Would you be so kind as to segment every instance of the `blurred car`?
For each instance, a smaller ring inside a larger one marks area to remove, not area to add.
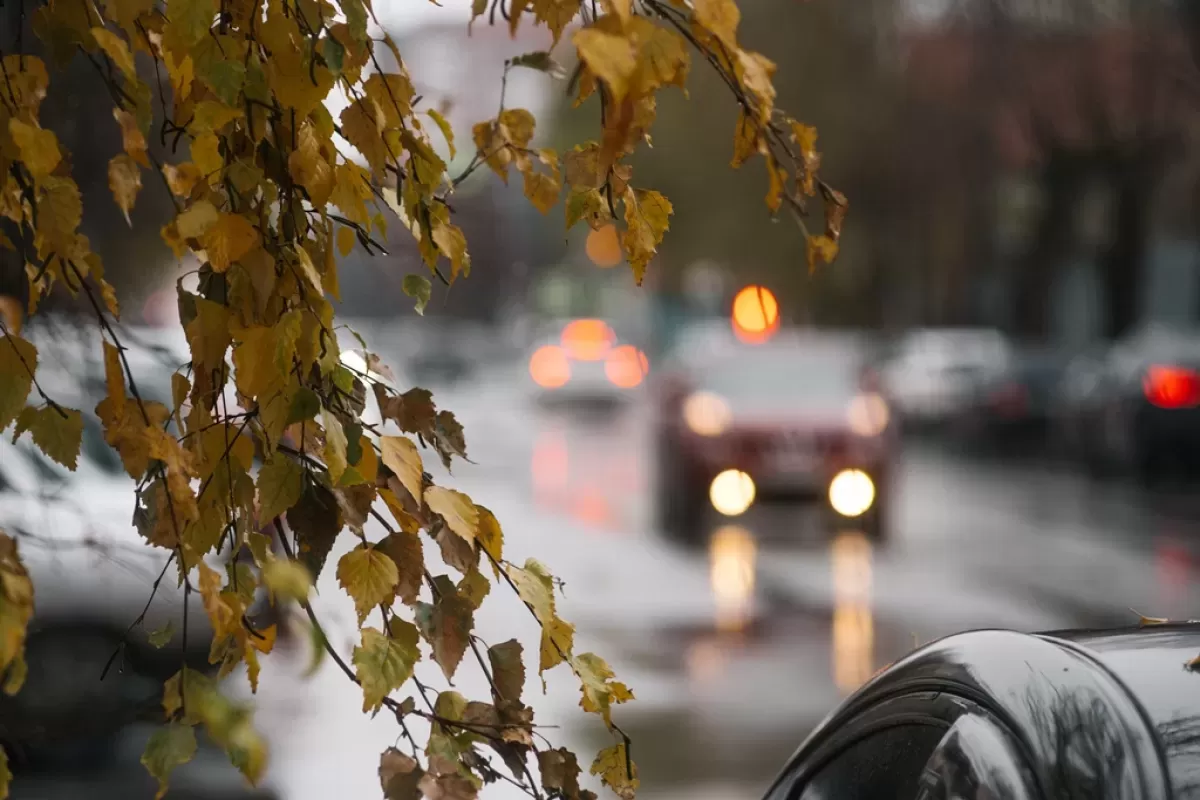
[[[938,328],[912,331],[901,338],[882,368],[883,389],[906,426],[914,430],[935,427],[951,418],[961,409],[973,383],[1004,369],[1010,357],[1010,345],[999,331],[986,328]]]
[[[998,630],[961,633],[927,645],[880,672],[828,716],[804,741],[766,793],[765,800],[824,800],[828,798],[1043,800],[1074,798],[1093,800],[1161,800],[1194,796],[1200,767],[1200,703],[1195,694],[1197,675],[1185,667],[1200,651],[1200,629],[1192,623],[1102,631],[1072,631],[1033,635]]]
[[[14,537],[35,589],[35,609],[26,644],[27,678],[15,696],[0,694],[0,738],[15,777],[10,796],[15,799],[79,796],[115,799],[151,795],[155,785],[139,761],[146,737],[162,719],[162,685],[185,661],[194,669],[207,670],[212,630],[197,593],[190,596],[186,653],[179,632],[162,648],[151,647],[146,631],[182,624],[184,593],[171,574],[156,585],[156,580],[166,573],[169,553],[142,540],[130,522],[134,483],[124,473],[94,459],[86,442],[99,433],[95,419],[85,417],[85,443],[75,473],[49,460],[24,439],[0,438],[0,528]],[[197,762],[173,775],[171,796],[210,800],[264,800],[272,794],[247,788],[224,754],[202,739]],[[130,627],[141,617],[141,627]]]
[[[851,521],[878,540],[886,539],[892,468],[896,440],[889,422],[888,405],[869,379],[864,342],[855,335],[782,331],[765,344],[749,345],[710,330],[691,340],[693,349],[675,354],[656,388],[656,423],[657,523],[672,538],[689,541],[702,536],[701,520],[707,505],[728,516],[737,516],[757,500],[783,500],[821,503],[834,517]]]
[[[1196,469],[1200,464],[1200,330],[1153,325],[1140,329],[1114,345],[1101,362],[1076,366],[1072,416],[1064,415],[1064,424],[1076,443],[1083,442],[1076,452],[1095,473],[1131,473],[1143,482],[1153,482],[1171,468]]]
[[[580,407],[612,408],[621,404],[643,385],[649,370],[648,357],[639,345],[620,336],[613,321],[601,319],[579,318],[548,324],[535,341],[527,360],[530,387],[537,402],[548,405],[559,404]]]
[[[1061,351],[1050,349],[1024,349],[1015,351],[1000,370],[976,372],[970,381],[962,407],[956,413],[952,423],[956,437],[967,446],[989,450],[1044,449],[1050,438],[1054,418],[1056,397],[1069,361],[1069,356]]]

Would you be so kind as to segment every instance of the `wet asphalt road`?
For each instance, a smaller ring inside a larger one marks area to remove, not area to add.
[[[1025,630],[1128,624],[1142,615],[1187,618],[1200,608],[1194,562],[1200,555],[1200,499],[1181,489],[1147,496],[1121,483],[1096,483],[1034,460],[982,464],[933,445],[907,446],[901,458],[892,541],[878,549],[853,530],[826,532],[801,508],[754,508],[738,520],[708,519],[709,547],[686,549],[666,543],[652,527],[646,407],[638,403],[607,419],[538,410],[512,381],[499,375],[485,391],[444,389],[436,395],[465,422],[473,464],[455,469],[454,484],[494,511],[505,529],[506,557],[519,563],[533,554],[566,582],[559,611],[578,626],[575,651],[594,650],[606,657],[639,698],[615,715],[634,740],[644,797],[755,798],[814,724],[872,673],[917,645],[963,629],[1000,626]],[[327,662],[310,682],[300,679],[310,656],[305,642],[271,656],[260,693],[260,722],[272,738],[272,782],[287,799],[380,796],[374,776],[379,751],[397,740],[394,720],[362,718],[355,688]],[[554,672],[544,698],[535,674],[528,675],[526,694],[551,739],[591,751],[608,743],[600,725],[577,710],[578,690],[569,674]],[[477,619],[477,631],[491,644],[517,635],[531,651],[537,631],[505,588],[496,586]],[[329,575],[322,575],[320,604],[335,644],[348,655],[354,614]],[[470,696],[487,697],[484,680],[466,661],[454,687]],[[428,670],[417,674],[437,686],[446,686],[441,674]],[[513,794],[507,786],[487,789],[493,798]]]

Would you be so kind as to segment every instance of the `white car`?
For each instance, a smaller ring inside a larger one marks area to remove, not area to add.
[[[650,368],[646,353],[634,343],[623,339],[608,320],[579,318],[547,323],[535,339],[526,360],[529,389],[535,401],[545,404],[563,403],[613,406],[620,404],[642,389]]]
[[[886,395],[905,421],[921,425],[936,424],[944,421],[956,411],[965,400],[973,381],[1003,370],[1011,358],[1011,347],[999,331],[985,328],[952,328],[948,329],[924,329],[912,332],[903,337],[893,355],[883,369],[881,377]]]

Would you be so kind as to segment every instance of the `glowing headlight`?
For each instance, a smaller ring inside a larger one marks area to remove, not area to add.
[[[829,499],[833,510],[844,517],[853,518],[859,517],[870,509],[875,499],[875,487],[870,477],[863,470],[849,469],[838,473],[831,482],[829,489]]]
[[[714,508],[720,513],[726,516],[737,516],[745,512],[753,503],[756,495],[756,488],[752,479],[746,472],[730,469],[722,472],[714,478],[710,486],[710,500]]]
[[[707,392],[697,392],[687,398],[683,406],[683,417],[690,430],[701,436],[718,436],[727,429],[731,417],[729,408],[725,401],[717,395]]]
[[[848,410],[848,424],[853,433],[857,435],[867,437],[880,435],[886,428],[889,421],[889,411],[886,402],[878,393],[858,394],[853,400]]]

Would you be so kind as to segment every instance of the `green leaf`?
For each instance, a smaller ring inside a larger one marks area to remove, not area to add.
[[[161,649],[169,643],[174,633],[172,620],[168,620],[161,628],[154,630],[148,632],[147,637],[151,646],[157,649]]]
[[[304,471],[296,462],[286,455],[277,452],[264,464],[259,473],[257,481],[257,491],[260,523],[265,524],[277,516],[282,515],[298,503],[304,491]]]
[[[328,68],[335,77],[340,77],[344,63],[345,47],[332,36],[327,36],[322,42],[322,55]]]
[[[287,417],[287,425],[312,420],[321,410],[320,401],[316,393],[307,387],[301,386],[292,397]]]
[[[469,601],[459,595],[452,582],[445,576],[441,576],[435,582],[439,589],[434,604],[418,603],[416,607],[417,624],[422,634],[432,647],[434,661],[440,665],[447,680],[452,680],[469,642],[469,635],[473,625],[473,609]]]
[[[394,595],[399,576],[395,563],[381,550],[369,545],[360,545],[340,558],[337,569],[337,580],[354,601],[360,625],[371,610],[382,603],[390,602]]]
[[[555,77],[563,77],[565,72],[562,66],[555,61],[548,51],[534,51],[513,58],[510,62],[511,66],[523,67],[547,73]]]
[[[61,411],[48,405],[41,408],[29,407],[24,408],[18,417],[13,436],[14,441],[26,430],[30,431],[36,445],[48,456],[74,472],[76,468],[82,440],[83,424],[81,413],[73,409],[61,408]]]
[[[196,753],[197,745],[194,729],[189,725],[175,722],[167,725],[157,730],[150,738],[140,761],[150,774],[158,780],[159,787],[154,800],[161,800],[167,793],[169,776],[173,769],[189,762]]]
[[[417,300],[415,309],[419,315],[423,315],[431,298],[432,288],[430,280],[423,276],[411,274],[404,276],[401,287],[404,293]]]
[[[5,336],[0,336],[0,431],[8,427],[23,409],[33,384],[33,374],[37,367],[38,359],[37,348],[21,337],[11,333]]]
[[[356,669],[356,675],[363,689],[363,712],[379,710],[386,695],[398,688],[412,676],[414,666],[420,657],[418,646],[418,631],[412,624],[402,620],[393,619],[390,628],[390,636],[370,627],[362,629],[362,643],[353,650],[352,659]]]

